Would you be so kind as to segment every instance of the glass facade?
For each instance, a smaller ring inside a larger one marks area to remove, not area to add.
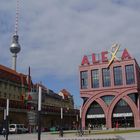
[[[133,101],[137,106],[138,97],[138,94],[136,93],[132,93],[128,95]]]
[[[122,98],[117,104],[117,106],[121,106],[120,107],[124,106],[128,106],[128,105]]]
[[[125,66],[126,78],[126,84],[134,84],[135,82],[134,70],[134,66],[132,65],[127,65]]]
[[[110,105],[110,104],[112,101],[114,97],[113,95],[106,95],[108,96],[103,96],[101,97],[104,102],[108,105]]]
[[[104,112],[101,106],[95,101],[90,105],[90,106],[87,112],[87,114],[104,114]]]
[[[87,89],[88,87],[88,71],[82,71],[81,74],[81,89]]]
[[[99,71],[100,70],[96,69],[91,71],[92,75],[92,88],[99,88]]]
[[[110,76],[110,70],[106,68],[103,68],[102,71],[103,83],[103,87],[109,87],[111,85]]]
[[[122,77],[122,70],[121,66],[118,66],[113,68],[114,74],[114,85],[122,85],[123,84]]]

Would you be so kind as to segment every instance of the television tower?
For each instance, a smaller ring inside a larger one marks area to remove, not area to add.
[[[15,30],[14,34],[12,38],[12,43],[10,47],[10,51],[12,54],[12,69],[16,71],[16,65],[17,53],[19,53],[21,49],[20,46],[19,42],[18,41],[19,38],[18,33],[18,25],[19,11],[19,0],[17,0],[16,13],[15,29]]]

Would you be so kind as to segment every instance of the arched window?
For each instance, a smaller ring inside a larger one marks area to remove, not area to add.
[[[102,96],[101,99],[108,105],[111,103],[114,97],[114,95],[108,95],[106,96]]]

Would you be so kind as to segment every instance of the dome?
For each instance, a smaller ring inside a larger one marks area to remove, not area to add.
[[[14,35],[13,38],[12,43],[10,47],[11,54],[12,53],[16,53],[20,52],[21,48],[20,50],[20,44],[18,42],[18,35]]]

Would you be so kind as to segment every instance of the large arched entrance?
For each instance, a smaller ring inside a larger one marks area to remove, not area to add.
[[[112,125],[113,129],[115,127],[134,127],[134,116],[132,111],[129,105],[122,99],[115,105],[112,115]]]
[[[86,116],[86,121],[85,119],[86,125],[85,123],[86,127],[87,127],[89,123],[90,123],[93,128],[100,128],[104,126],[105,126],[106,122],[105,115],[103,110],[101,106],[95,101],[90,105],[90,106],[87,111]]]

